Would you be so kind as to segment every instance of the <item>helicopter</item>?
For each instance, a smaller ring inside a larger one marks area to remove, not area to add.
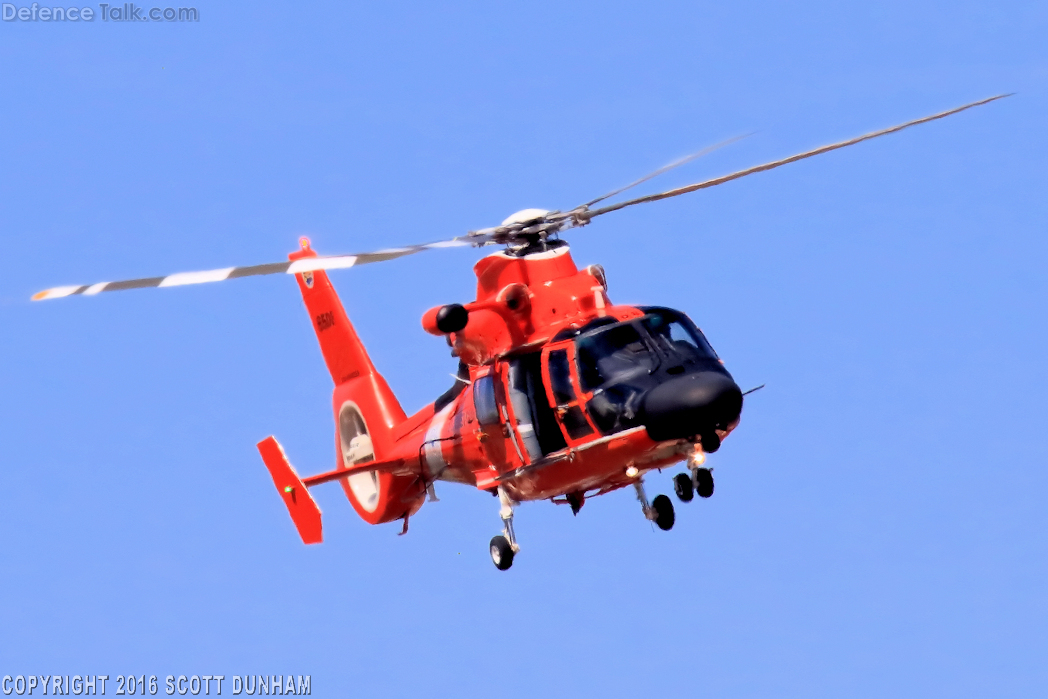
[[[496,226],[444,241],[351,255],[319,256],[304,237],[287,261],[88,285],[55,287],[33,295],[33,301],[140,288],[178,286],[281,273],[295,277],[333,383],[335,468],[316,475],[300,477],[273,435],[257,443],[258,450],[304,544],[323,542],[322,514],[309,489],[336,480],[359,516],[370,525],[402,521],[401,535],[426,501],[436,501],[435,482],[460,483],[497,496],[503,529],[488,542],[491,559],[498,570],[509,570],[520,548],[514,528],[514,510],[521,502],[544,500],[566,505],[577,515],[588,499],[632,486],[644,516],[662,530],[672,529],[676,517],[672,500],[663,493],[649,500],[644,488],[645,474],[683,462],[686,468],[673,477],[674,492],[682,503],[714,495],[714,478],[706,460],[739,425],[746,395],[764,386],[742,391],[701,330],[685,313],[668,307],[615,305],[610,299],[605,271],[599,264],[578,268],[562,235],[610,212],[704,189],[935,120],[1009,96],[997,96],[695,184],[602,206],[597,204],[737,139],[731,139],[681,159],[621,188],[566,211],[523,209]],[[395,259],[434,248],[503,246],[474,265],[478,289],[474,301],[433,306],[421,319],[425,332],[445,338],[459,364],[453,387],[409,417],[366,352],[328,276],[328,271]]]

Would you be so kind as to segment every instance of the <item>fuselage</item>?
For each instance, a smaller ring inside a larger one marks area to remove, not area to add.
[[[603,271],[595,266],[578,271],[565,245],[519,257],[504,252],[489,256],[477,263],[478,299],[464,306],[464,327],[446,334],[436,326],[441,306],[424,316],[423,324],[431,333],[445,335],[461,365],[455,385],[434,403],[392,427],[382,458],[417,460],[428,484],[439,480],[462,483],[493,492],[501,485],[515,500],[592,497],[629,484],[642,472],[680,461],[697,448],[713,452],[737,424],[743,401],[739,389],[701,332],[684,314],[667,308],[616,306],[609,301]],[[339,403],[336,390],[339,453],[345,467],[375,458],[362,409],[350,400]],[[345,489],[357,508],[381,497],[382,477],[364,473],[345,479]],[[401,497],[421,507],[423,490],[406,488]]]

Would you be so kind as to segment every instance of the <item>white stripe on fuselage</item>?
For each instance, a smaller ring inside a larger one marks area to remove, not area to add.
[[[454,411],[454,403],[451,403],[433,417],[425,435],[424,452],[427,466],[430,472],[430,477],[435,479],[439,477],[448,465],[443,456],[441,439],[444,426],[449,416]]]

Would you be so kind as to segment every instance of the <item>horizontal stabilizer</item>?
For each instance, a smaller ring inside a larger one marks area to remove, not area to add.
[[[305,544],[322,543],[322,534],[321,511],[307,490],[307,488],[287,459],[283,449],[273,436],[269,436],[257,445],[263,460],[273,479],[275,485],[286,505],[300,536]]]
[[[357,474],[374,472],[381,473],[390,473],[403,476],[416,475],[421,475],[421,468],[412,468],[402,459],[397,458],[387,460],[362,462],[340,469],[307,477],[303,481],[306,487],[311,488],[317,485],[337,480],[341,480]]]

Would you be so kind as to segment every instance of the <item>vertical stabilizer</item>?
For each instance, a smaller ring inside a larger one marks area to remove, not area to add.
[[[406,415],[383,377],[377,372],[353,327],[325,271],[312,271],[295,275],[330,374],[334,382],[333,405],[336,427],[337,469],[386,458],[393,452],[393,428],[407,419]],[[396,476],[388,473],[362,472],[341,481],[347,496],[360,516],[372,524],[399,519],[419,508],[426,489],[416,477]],[[300,250],[288,256],[293,260],[317,256],[303,237]]]
[[[373,365],[357,335],[325,271],[303,272],[295,275],[312,322],[328,369],[335,384],[339,385],[358,377],[376,373]],[[294,260],[318,256],[310,247],[308,239],[302,238],[300,250],[289,255],[289,259]]]

